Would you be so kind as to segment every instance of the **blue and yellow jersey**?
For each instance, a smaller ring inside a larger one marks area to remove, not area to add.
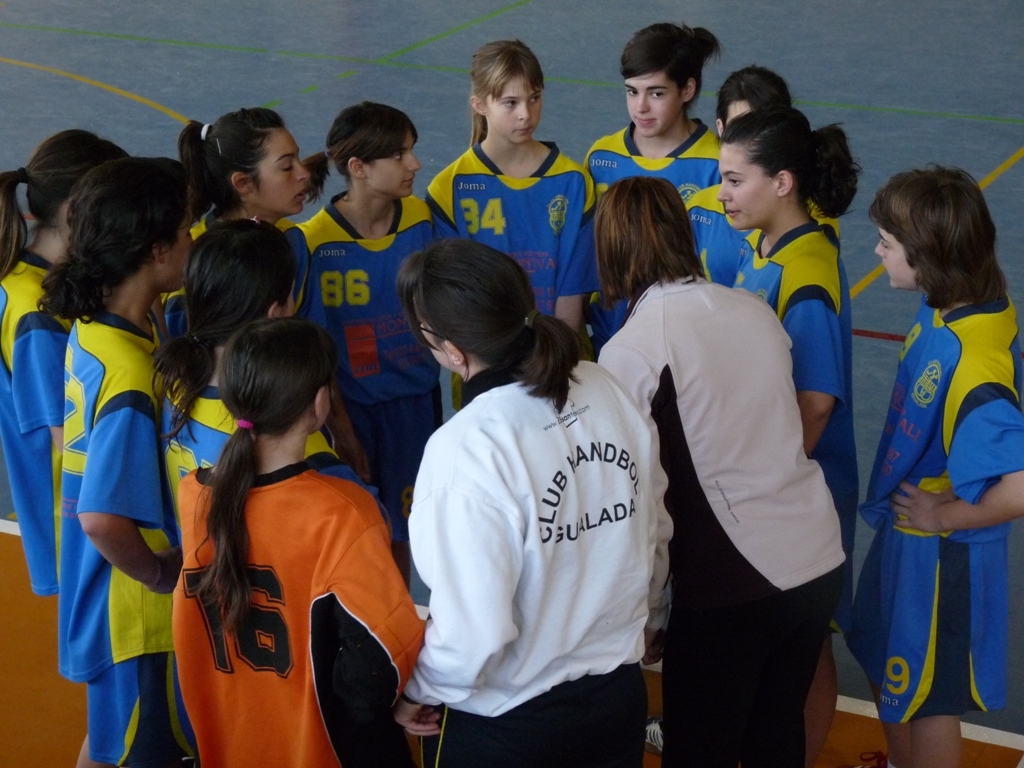
[[[733,227],[731,218],[725,212],[724,204],[717,199],[722,185],[720,183],[695,193],[687,202],[697,254],[700,258],[706,277],[709,281],[732,287],[735,283],[743,242],[751,234],[751,230],[738,230]],[[819,224],[830,229],[837,243],[839,236],[839,221],[822,213],[813,203],[809,203],[809,213]]]
[[[717,137],[700,121],[696,119],[697,128],[686,141],[663,158],[647,158],[641,154],[633,139],[633,123],[616,133],[599,139],[589,150],[585,163],[586,171],[593,181],[598,199],[617,180],[637,176],[662,177],[674,185],[685,203],[701,190],[721,181],[718,165],[719,146]],[[587,314],[596,353],[621,328],[626,316],[628,300],[622,299],[609,309],[604,309],[599,293],[590,297]]]
[[[237,428],[237,423],[221,400],[217,386],[208,385],[194,402],[189,418],[179,432],[172,438],[161,438],[169,490],[176,514],[178,510],[178,487],[183,478],[198,468],[208,468],[215,465],[224,445]],[[310,434],[306,444],[305,459],[309,466],[321,473],[351,481],[362,487],[367,488],[350,467],[339,458],[321,431]],[[177,409],[169,400],[165,400],[161,418],[161,436],[170,433]],[[370,492],[376,497],[376,490],[369,487]]]
[[[614,181],[635,176],[652,176],[666,179],[675,186],[685,202],[697,192],[721,181],[718,164],[719,152],[719,140],[702,121],[696,120],[697,128],[682,144],[663,158],[648,158],[643,156],[633,140],[633,123],[616,133],[602,138],[594,143],[587,155],[585,163],[586,171],[592,178],[598,198]]]
[[[526,179],[504,176],[478,143],[433,179],[428,188],[427,201],[434,215],[435,232],[438,237],[461,237],[484,243],[515,258],[526,271],[534,288],[537,309],[553,316],[556,298],[592,293],[599,285],[594,247],[592,218],[595,199],[591,182],[582,167],[561,153],[554,144],[548,144],[551,153],[534,174]]]
[[[947,312],[944,318],[923,301],[903,348],[886,420],[861,513],[873,528],[895,522],[888,500],[904,480],[932,493],[952,488],[956,495],[974,505],[1003,474],[1024,470],[1024,419],[1019,401],[1022,383],[1021,357],[1015,308],[1008,298],[964,307]],[[950,540],[974,542],[1006,537],[1010,528],[1008,523],[987,528],[956,531],[949,534]]]
[[[92,544],[83,530],[78,516],[85,512],[113,514],[133,520],[150,549],[160,551],[180,543],[172,506],[164,485],[158,430],[158,408],[153,389],[153,353],[157,345],[154,328],[141,329],[117,315],[101,311],[89,322],[77,321],[71,331],[65,361],[64,460],[62,478],[62,516],[60,552],[59,663],[61,674],[75,682],[89,681],[111,665],[142,654],[172,651],[170,595],[156,594],[110,565]]]
[[[811,457],[820,463],[841,518],[856,511],[858,483],[852,407],[852,328],[849,289],[845,270],[832,229],[814,221],[790,231],[779,240],[767,259],[759,252],[764,234],[757,231],[750,234],[742,244],[735,286],[760,296],[775,310],[792,341],[793,374],[796,390],[832,394],[836,399],[829,421]]]
[[[0,433],[14,507],[19,524],[33,592],[42,596],[57,593],[57,534],[60,518],[61,451],[53,444],[50,427],[63,427],[64,418],[63,366],[70,324],[40,312],[37,305],[43,293],[41,283],[50,265],[37,255],[25,251],[10,273],[0,283],[0,351],[3,363],[0,379]]]
[[[305,251],[303,239],[295,223],[287,219],[280,219],[275,226],[285,234],[296,256],[297,268],[294,293],[296,305],[300,306],[303,300],[302,289],[306,280],[305,273],[308,265],[303,258]],[[187,323],[184,288],[162,296],[169,340],[183,336],[187,330]],[[198,221],[189,231],[194,242],[204,234],[217,218],[210,213]]]
[[[345,399],[364,404],[372,404],[425,393],[437,385],[439,366],[427,348],[417,342],[410,329],[395,287],[398,268],[407,256],[426,247],[433,239],[433,224],[429,208],[422,200],[411,196],[395,202],[394,218],[389,233],[380,239],[364,239],[334,206],[339,197],[298,228],[304,236],[305,261],[309,264],[305,299],[298,313],[327,329],[340,348],[338,380]]]

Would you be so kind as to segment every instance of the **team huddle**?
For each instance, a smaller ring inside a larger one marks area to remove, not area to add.
[[[905,341],[861,516],[876,531],[857,585],[851,558],[860,496],[853,428],[851,307],[838,223],[855,196],[860,168],[839,125],[813,129],[777,73],[755,65],[733,72],[718,89],[715,130],[688,115],[719,42],[708,30],[661,22],[636,32],[620,57],[630,125],[595,142],[582,166],[537,138],[545,79],[536,56],[519,40],[484,44],[471,61],[471,147],[429,182],[426,201],[413,196],[418,131],[402,110],[366,101],[340,111],[320,152],[304,158],[278,113],[246,108],[181,130],[178,158],[135,158],[86,130],[66,130],[43,141],[23,168],[0,174],[0,433],[33,591],[57,596],[60,674],[87,685],[89,723],[78,764],[163,768],[192,758],[202,765],[413,766],[406,733],[420,738],[422,766],[642,766],[645,739],[667,766],[813,766],[830,728],[838,697],[832,638],[840,633],[872,684],[893,768],[959,765],[961,713],[1005,707],[1008,628],[1008,524],[1024,513],[1024,422],[1016,315],[995,252],[995,228],[978,184],[963,170],[935,167],[896,174],[875,194],[869,213],[881,236],[876,250],[895,289],[922,291],[921,308]],[[663,662],[664,717],[649,722],[641,663]],[[301,224],[290,220],[321,195],[332,168],[347,187]],[[430,591],[429,617],[421,620],[408,591],[412,563]],[[441,370],[450,371],[456,415],[443,424]],[[17,199],[22,184],[32,232]]]

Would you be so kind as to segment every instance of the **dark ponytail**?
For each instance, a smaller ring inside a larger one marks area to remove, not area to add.
[[[343,109],[336,117],[328,133],[325,152],[315,154],[303,159],[302,163],[310,173],[308,203],[320,198],[332,161],[340,175],[349,180],[348,161],[355,158],[367,163],[401,153],[407,137],[411,135],[414,144],[418,139],[418,134],[410,118],[403,112],[387,105],[365,101]]]
[[[110,161],[88,172],[76,186],[68,202],[69,247],[67,260],[50,269],[43,281],[44,294],[39,304],[44,312],[70,320],[90,318],[103,309],[104,301],[110,290],[120,285],[150,260],[154,245],[175,243],[187,211],[184,173],[179,162],[165,158],[125,158]]]
[[[0,173],[0,279],[7,276],[17,262],[27,242],[27,227],[17,201],[17,186],[23,182],[26,186],[26,197],[29,211],[35,219],[37,229],[57,228],[63,223],[58,220],[61,207],[70,195],[75,183],[91,169],[109,160],[127,157],[127,153],[118,146],[87,131],[75,129],[59,132],[44,140],[33,152],[24,168]]]
[[[212,207],[220,215],[235,210],[241,205],[241,199],[231,181],[231,174],[241,172],[258,184],[257,167],[265,155],[265,142],[272,130],[285,128],[284,120],[275,112],[269,109],[258,107],[239,110],[222,116],[214,124],[206,126],[196,121],[189,121],[180,133],[178,143],[179,154],[188,178],[190,218],[196,221]]]
[[[680,88],[685,88],[689,79],[694,79],[696,87],[694,98],[687,104],[687,108],[695,102],[701,90],[703,68],[710,58],[721,56],[721,45],[717,38],[708,30],[702,27],[695,28],[671,23],[656,23],[636,32],[626,45],[621,56],[620,73],[624,79],[632,78],[663,71]]]
[[[215,349],[225,344],[231,335],[248,322],[264,317],[275,303],[285,306],[291,296],[296,268],[294,254],[284,234],[270,223],[242,219],[216,222],[195,245],[189,257],[184,277],[185,301],[188,333],[162,346],[155,355],[155,381],[162,381],[165,394],[175,406],[172,428],[167,437],[174,437],[187,421],[196,400],[212,378],[215,366]]]
[[[846,212],[856,193],[860,167],[852,157],[845,132],[835,123],[812,132],[806,116],[795,108],[777,106],[751,112],[733,119],[726,127],[721,138],[721,144],[734,144],[742,147],[749,162],[760,167],[767,175],[773,176],[783,170],[790,171],[794,176],[800,199],[812,201],[825,216],[837,217]]]
[[[478,360],[488,369],[508,369],[516,379],[528,386],[532,396],[551,400],[560,412],[566,403],[573,370],[579,361],[580,351],[576,334],[563,321],[539,314],[535,308],[534,291],[524,270],[515,260],[486,245],[462,239],[436,241],[426,249],[407,258],[399,270],[397,288],[410,328],[420,343],[433,347],[442,338]],[[421,322],[429,325],[434,334],[429,340],[420,327]]]
[[[211,502],[207,520],[207,535],[213,546],[213,560],[204,572],[199,588],[201,599],[214,601],[220,608],[226,631],[233,631],[243,622],[248,612],[252,589],[246,570],[249,548],[249,536],[245,519],[246,500],[256,480],[259,435],[280,436],[293,427],[312,405],[319,390],[331,382],[337,362],[337,350],[329,334],[317,325],[302,319],[290,318],[275,320],[257,320],[241,328],[227,343],[220,369],[220,390],[224,405],[241,424],[226,443],[211,475],[210,486]]]

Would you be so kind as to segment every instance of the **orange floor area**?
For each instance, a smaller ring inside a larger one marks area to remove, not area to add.
[[[86,730],[85,686],[69,683],[57,674],[56,643],[57,602],[55,597],[39,598],[31,594],[18,537],[0,534],[0,678],[4,692],[0,700],[0,764],[3,768],[34,765],[73,766]],[[824,751],[818,762],[818,768],[830,768],[858,764],[861,753],[884,749],[884,739],[878,720],[839,711]],[[1024,752],[965,739],[963,765],[973,768],[1016,768]],[[660,675],[647,672],[651,713],[659,712],[661,705]],[[644,763],[645,768],[659,768],[661,758],[647,754]]]

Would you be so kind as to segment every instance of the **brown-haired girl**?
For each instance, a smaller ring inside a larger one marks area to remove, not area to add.
[[[889,747],[889,766],[959,766],[961,756],[960,716],[964,711],[1001,709],[1005,705],[1008,604],[1007,543],[1009,521],[1024,515],[1024,418],[1020,409],[1021,359],[1016,314],[995,254],[996,230],[978,184],[962,169],[934,167],[897,174],[879,190],[868,212],[879,229],[878,253],[895,289],[923,291],[921,307],[903,346],[890,406],[861,514],[876,532],[859,579],[848,645],[872,684]]]
[[[540,122],[544,81],[540,64],[531,50],[518,39],[488,42],[474,53],[471,70],[472,147],[433,179],[428,188],[428,202],[433,211],[438,237],[463,237],[491,246],[517,260],[531,277],[538,311],[565,321],[574,331],[582,328],[585,297],[598,288],[592,236],[593,188],[580,166],[560,152],[553,143],[540,142],[533,136]]]
[[[617,180],[638,175],[665,178],[673,184],[684,201],[699,191],[719,182],[717,138],[703,122],[687,116],[701,89],[703,68],[707,61],[720,53],[720,43],[708,29],[670,23],[656,23],[636,32],[624,48],[620,62],[620,73],[624,80],[630,123],[626,128],[597,140],[588,153],[584,165],[595,186],[598,198]],[[597,350],[622,326],[627,309],[625,304],[598,303],[595,297],[587,307],[594,345]]]
[[[64,418],[64,357],[71,323],[42,313],[37,305],[43,294],[42,281],[51,266],[66,259],[69,235],[66,220],[66,202],[75,183],[90,170],[108,160],[127,156],[120,147],[85,130],[65,130],[46,139],[34,150],[25,167],[0,173],[0,352],[3,362],[0,378],[0,435],[14,504],[33,591],[41,596],[57,593],[57,524],[60,518],[60,480]],[[17,197],[18,186],[25,185],[28,211],[36,221],[30,237]]]
[[[395,556],[408,580],[410,569],[407,520],[412,500],[414,483],[425,443],[441,420],[438,366],[427,350],[418,344],[408,325],[393,286],[401,263],[407,256],[427,246],[434,237],[430,208],[411,192],[420,164],[413,152],[418,133],[407,114],[391,106],[366,101],[341,110],[327,135],[326,150],[303,161],[311,169],[311,198],[318,197],[332,164],[348,186],[300,228],[308,252],[309,270],[300,314],[327,329],[341,350],[337,378],[355,433],[368,455],[371,482],[380,489],[382,500],[391,514]]]
[[[303,238],[296,226],[284,217],[301,213],[309,188],[310,174],[301,161],[297,144],[278,113],[264,107],[242,109],[221,116],[212,125],[191,121],[182,129],[178,142],[179,153],[188,177],[190,214],[199,220],[190,233],[198,240],[213,219],[254,218],[271,223],[284,231],[297,256],[294,293],[296,306],[302,304],[308,264]],[[328,425],[340,453],[365,480],[369,478],[366,454],[353,433],[352,425],[340,399],[336,399]],[[168,335],[173,338],[184,335],[186,328],[184,291],[180,291],[164,299]]]
[[[200,760],[208,767],[266,764],[283,766],[344,765],[412,766],[404,735],[390,717],[390,709],[405,684],[421,644],[423,625],[390,555],[388,532],[372,497],[353,483],[318,474],[303,460],[307,438],[325,422],[337,352],[327,332],[306,320],[291,318],[255,321],[239,330],[228,342],[219,368],[222,399],[239,426],[225,445],[216,467],[190,474],[180,485],[180,504],[184,566],[174,600],[174,631],[183,697],[194,719]],[[239,706],[239,702],[258,702],[258,706]]]
[[[843,556],[835,510],[820,467],[805,455],[786,332],[760,298],[704,281],[683,202],[666,179],[633,177],[614,183],[599,202],[595,230],[603,294],[610,300],[626,298],[631,306],[624,326],[604,347],[599,360],[649,413],[658,429],[662,464],[670,479],[665,501],[675,525],[670,558],[674,578],[673,603],[664,644],[664,722],[663,766],[801,765],[804,759],[804,705],[841,586]]]
[[[843,594],[834,619],[839,631],[849,630],[853,588],[853,566],[858,488],[857,458],[853,427],[852,322],[849,286],[834,227],[822,224],[819,216],[837,218],[846,212],[856,193],[860,168],[852,156],[846,134],[838,124],[813,129],[802,112],[788,106],[776,105],[735,117],[725,128],[721,138],[720,163],[722,183],[718,196],[735,230],[751,230],[741,248],[735,286],[762,297],[775,312],[792,340],[791,354],[806,453],[821,465],[840,518],[846,559]],[[827,736],[838,693],[837,677],[831,634],[824,642],[818,674],[811,692],[816,705],[808,707],[808,765],[812,765]]]
[[[179,289],[190,244],[185,178],[180,163],[164,158],[120,158],[91,169],[76,185],[68,204],[69,243],[67,259],[51,268],[43,282],[42,310],[74,321],[66,350],[58,616],[59,670],[68,680],[87,683],[89,738],[78,763],[174,765],[190,750],[188,722],[176,696],[170,596],[180,569],[179,533],[161,469],[158,430],[160,405],[154,390],[153,354],[159,342],[150,310],[160,294]]]

